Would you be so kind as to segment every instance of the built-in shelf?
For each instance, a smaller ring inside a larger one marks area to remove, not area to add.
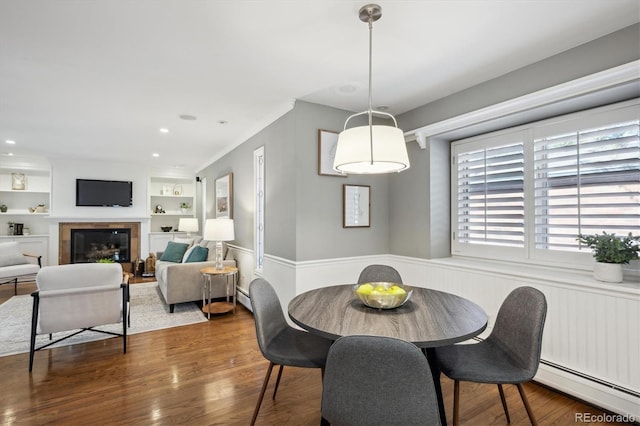
[[[161,226],[171,226],[174,230],[178,228],[179,219],[183,217],[195,217],[193,208],[196,200],[195,195],[195,177],[151,177],[149,183],[149,208],[151,220],[150,229],[152,233],[161,231]],[[191,208],[183,211],[180,207],[181,203],[187,203]],[[161,208],[165,213],[156,213],[156,207]]]
[[[29,212],[39,205],[50,206],[51,174],[50,168],[44,166],[44,162],[41,167],[25,166],[24,159],[5,160],[0,168],[0,205],[6,206],[7,212],[0,212],[0,233],[5,234],[9,231],[9,223],[20,223],[29,230],[30,236],[48,234],[48,224],[45,218],[49,217],[49,212]],[[14,189],[14,175],[20,175],[20,183],[25,186],[21,189]]]

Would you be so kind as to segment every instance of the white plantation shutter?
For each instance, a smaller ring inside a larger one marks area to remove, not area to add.
[[[516,141],[478,149],[472,143],[469,147],[461,146],[456,150],[454,167],[457,167],[457,222],[455,239],[457,244],[475,244],[524,247],[524,145],[520,134],[508,136],[508,140],[515,137]]]
[[[607,124],[539,138],[534,141],[535,196],[535,249],[578,250],[579,246],[575,236],[579,234],[590,234],[606,232],[618,235],[637,234],[640,227],[640,156],[639,119],[613,122]]]
[[[565,267],[592,268],[592,249],[579,245],[578,234],[614,233],[618,236],[640,235],[640,100],[637,99],[470,138],[452,143],[452,206],[452,254],[504,260],[520,260]],[[638,262],[631,262],[630,268],[638,269]]]

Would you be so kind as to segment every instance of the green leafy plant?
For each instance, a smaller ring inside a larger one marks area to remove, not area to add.
[[[187,202],[184,202],[180,203],[180,208],[183,209],[187,209],[191,208],[191,205]]]
[[[625,237],[616,237],[615,233],[607,234],[604,230],[602,235],[597,234],[593,235],[584,235],[580,234],[577,239],[582,243],[589,246],[593,251],[593,255],[597,262],[619,264],[627,264],[632,260],[639,259],[640,245],[640,236],[634,236],[630,233]]]
[[[102,258],[96,261],[98,262],[95,263],[115,263],[115,261],[111,258]]]

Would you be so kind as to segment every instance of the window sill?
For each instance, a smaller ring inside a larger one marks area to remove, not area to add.
[[[507,276],[545,282],[553,285],[565,287],[576,287],[587,291],[604,293],[636,298],[640,297],[640,282],[632,277],[626,276],[622,283],[608,283],[595,280],[591,272],[566,268],[567,269],[554,268],[514,262],[507,262],[477,259],[459,256],[449,258],[431,259],[429,263],[453,269],[463,269],[475,272],[482,272],[492,274],[497,274],[503,277]]]

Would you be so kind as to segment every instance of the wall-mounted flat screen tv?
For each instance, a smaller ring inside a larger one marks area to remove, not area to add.
[[[117,207],[128,207],[132,206],[132,181],[115,181],[103,180],[81,179],[76,179],[76,206],[94,206]]]

